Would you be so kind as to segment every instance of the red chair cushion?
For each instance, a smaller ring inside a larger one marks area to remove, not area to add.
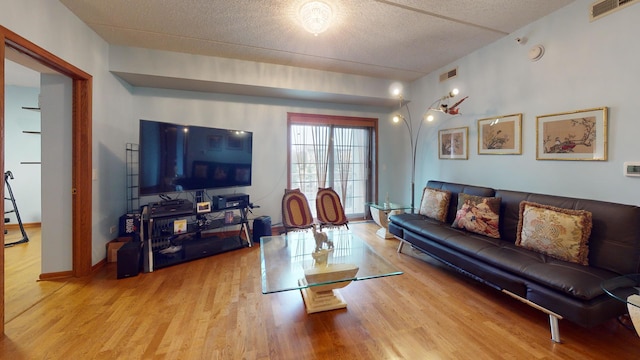
[[[282,204],[283,220],[283,225],[288,228],[310,227],[313,223],[313,219],[306,196],[298,189],[286,190],[284,195]]]
[[[331,188],[326,188],[324,189],[319,189],[316,200],[317,214],[319,221],[323,223],[338,225],[347,223],[347,219],[338,194]]]

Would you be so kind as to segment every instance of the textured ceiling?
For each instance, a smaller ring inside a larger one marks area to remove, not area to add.
[[[323,0],[333,8],[336,18],[330,29],[316,37],[303,30],[296,17],[297,11],[305,0],[59,0],[110,44],[204,55],[286,65],[403,81],[415,80],[505,36],[526,25],[568,4],[574,0],[327,0]]]

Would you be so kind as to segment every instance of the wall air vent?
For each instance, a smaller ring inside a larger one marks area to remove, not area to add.
[[[439,81],[442,82],[457,76],[457,68],[455,68],[453,69],[441,74],[439,77]]]
[[[601,0],[592,4],[590,14],[590,20],[593,21],[598,19],[615,11],[623,8],[638,2],[640,2],[640,0]]]

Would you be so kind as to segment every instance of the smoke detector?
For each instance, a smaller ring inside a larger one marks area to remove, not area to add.
[[[528,54],[528,58],[532,61],[536,61],[540,60],[543,56],[545,51],[544,47],[541,45],[535,45],[529,50]]]

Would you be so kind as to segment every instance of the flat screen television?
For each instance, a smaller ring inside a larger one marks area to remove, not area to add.
[[[252,176],[252,132],[197,126],[182,125],[148,120],[140,120],[139,134],[139,195],[145,196],[176,192],[247,186],[251,186]]]

